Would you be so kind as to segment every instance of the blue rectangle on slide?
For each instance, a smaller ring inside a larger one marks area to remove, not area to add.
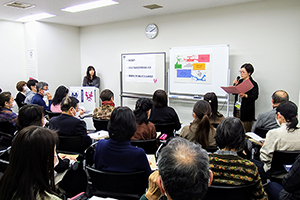
[[[177,77],[180,78],[191,78],[191,69],[177,69]]]

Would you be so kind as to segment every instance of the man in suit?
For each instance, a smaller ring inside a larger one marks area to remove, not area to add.
[[[264,113],[260,113],[257,118],[257,120],[254,124],[252,128],[252,132],[255,132],[256,127],[257,128],[261,128],[269,130],[276,128],[280,127],[279,126],[276,120],[276,107],[282,103],[289,101],[289,96],[287,92],[283,90],[277,90],[272,94],[272,98],[271,100],[273,109],[269,111]]]
[[[85,149],[91,145],[92,141],[90,137],[88,136],[87,135],[86,123],[80,119],[76,118],[76,114],[79,112],[78,105],[79,101],[76,98],[72,97],[66,97],[62,100],[61,107],[62,113],[60,116],[51,118],[50,122],[49,123],[49,128],[52,129],[57,130],[59,136],[81,136],[81,153],[83,153]]]

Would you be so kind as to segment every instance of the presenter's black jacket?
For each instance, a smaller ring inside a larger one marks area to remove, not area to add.
[[[254,87],[252,89],[245,93],[246,94],[248,95],[248,98],[242,98],[241,106],[240,111],[240,117],[241,121],[251,121],[255,120],[255,102],[257,99],[259,94],[259,90],[258,85],[252,78],[250,75],[250,78],[249,78],[252,83]],[[245,80],[241,79],[240,79],[237,85],[243,82]]]
[[[70,116],[66,114],[62,114],[59,116],[51,118],[50,122],[49,123],[49,128],[53,130],[57,130],[58,134],[58,135],[65,136],[81,136],[82,141],[81,142],[81,149],[83,153],[85,149],[90,146],[92,142],[91,138],[87,135],[87,132],[86,123],[83,121],[74,117]]]

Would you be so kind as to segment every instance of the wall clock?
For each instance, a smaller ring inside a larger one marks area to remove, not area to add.
[[[147,25],[145,29],[145,33],[148,38],[151,39],[155,38],[158,34],[158,28],[156,24],[152,23],[151,23]]]

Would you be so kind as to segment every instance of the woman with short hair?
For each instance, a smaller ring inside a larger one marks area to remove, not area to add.
[[[14,100],[10,92],[3,92],[1,93],[0,94],[0,122],[4,122],[7,121],[13,125],[14,126],[16,125],[17,115],[17,114],[12,111]]]
[[[28,90],[29,90],[27,86],[27,83],[24,81],[19,81],[16,85],[16,89],[19,91],[16,96],[15,100],[19,108],[19,110],[22,106],[27,105],[24,102],[24,101],[26,97],[25,91],[26,92]]]

